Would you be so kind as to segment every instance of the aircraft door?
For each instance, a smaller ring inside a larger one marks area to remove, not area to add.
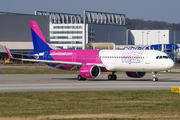
[[[150,64],[150,61],[151,53],[148,53],[145,57],[145,64]]]
[[[72,62],[76,62],[76,59],[77,53],[74,53],[72,57]]]
[[[45,52],[44,53],[43,59],[46,60],[48,55],[48,52],[47,51]]]

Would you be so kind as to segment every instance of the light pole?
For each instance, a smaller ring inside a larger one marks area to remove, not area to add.
[[[148,42],[148,35],[150,31],[148,31],[147,34],[147,47],[149,43]]]
[[[176,31],[174,29],[174,64],[175,62],[175,43],[176,35]]]
[[[142,32],[142,47],[143,45],[143,34],[144,32],[142,30],[141,34]]]
[[[164,35],[164,40],[163,51],[166,51],[166,45],[165,34]]]
[[[159,35],[160,31],[158,31],[158,51],[159,49],[159,43],[160,35],[159,37],[160,33]]]

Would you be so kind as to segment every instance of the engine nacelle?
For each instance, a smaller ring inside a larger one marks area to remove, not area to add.
[[[100,68],[97,66],[91,65],[87,65],[85,66],[81,66],[80,70],[79,71],[80,75],[85,78],[94,78],[99,76],[101,72]]]
[[[145,76],[146,72],[126,72],[126,74],[128,77],[137,78],[141,78]]]

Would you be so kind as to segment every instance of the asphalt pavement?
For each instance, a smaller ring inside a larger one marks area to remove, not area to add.
[[[159,79],[159,81],[157,82],[153,82],[151,78],[152,78],[152,74],[146,74],[146,76],[142,78],[130,78],[124,74],[117,74],[117,80],[115,81],[108,81],[107,78],[107,74],[101,74],[98,78],[94,79],[88,79],[85,81],[78,81],[76,77],[77,77],[77,74],[0,74],[0,92],[40,92],[61,91],[109,91],[136,90],[171,90],[171,86],[180,87],[180,75],[178,74],[156,74]]]

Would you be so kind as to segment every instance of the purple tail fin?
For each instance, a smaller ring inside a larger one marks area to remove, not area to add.
[[[52,50],[47,43],[38,25],[36,21],[30,21],[31,32],[33,41],[34,51],[47,51]]]

